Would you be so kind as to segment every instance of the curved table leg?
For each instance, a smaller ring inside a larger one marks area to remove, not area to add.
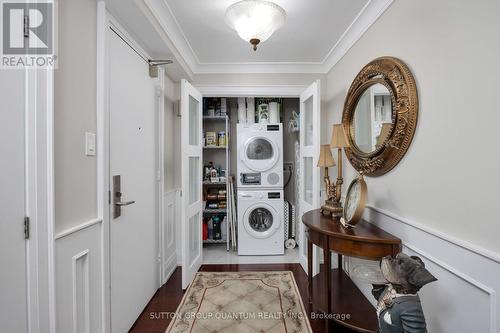
[[[312,270],[313,262],[313,243],[309,240],[308,239],[307,249],[308,261],[307,266],[308,264],[308,273],[307,271],[308,277],[308,282],[309,300],[310,308],[312,312],[312,288],[313,268]]]

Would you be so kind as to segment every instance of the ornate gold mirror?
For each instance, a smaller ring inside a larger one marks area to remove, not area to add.
[[[371,176],[380,176],[392,169],[402,158],[406,152],[413,138],[417,122],[418,108],[418,100],[415,82],[411,73],[405,64],[397,58],[389,57],[382,57],[374,60],[365,66],[358,74],[351,85],[346,98],[343,111],[342,122],[350,147],[345,149],[346,156],[355,169],[364,175]]]

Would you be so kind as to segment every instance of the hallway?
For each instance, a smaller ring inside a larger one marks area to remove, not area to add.
[[[172,275],[168,282],[157,291],[129,332],[132,333],[165,333],[171,319],[170,314],[175,312],[184,294],[181,288],[181,269],[179,266]],[[299,264],[246,264],[238,265],[234,264],[230,265],[216,264],[211,265],[203,265],[199,271],[214,272],[237,272],[244,271],[253,272],[264,271],[291,271],[293,274],[299,289],[306,310],[309,314],[311,310],[308,300],[307,281],[307,276]],[[314,332],[324,332],[324,320],[313,319],[309,321]],[[352,331],[343,327],[334,325],[330,332],[335,333],[349,333],[354,331]]]

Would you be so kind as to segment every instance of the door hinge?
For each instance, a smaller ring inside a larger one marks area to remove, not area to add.
[[[24,15],[23,29],[23,33],[25,38],[29,38],[29,15]]]
[[[108,204],[111,204],[111,191],[108,191]]]
[[[25,239],[29,239],[30,237],[30,219],[27,215],[24,219],[24,235]]]

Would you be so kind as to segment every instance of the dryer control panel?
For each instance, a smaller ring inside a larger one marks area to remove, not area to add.
[[[241,183],[245,185],[261,185],[261,173],[241,173],[240,176]]]

